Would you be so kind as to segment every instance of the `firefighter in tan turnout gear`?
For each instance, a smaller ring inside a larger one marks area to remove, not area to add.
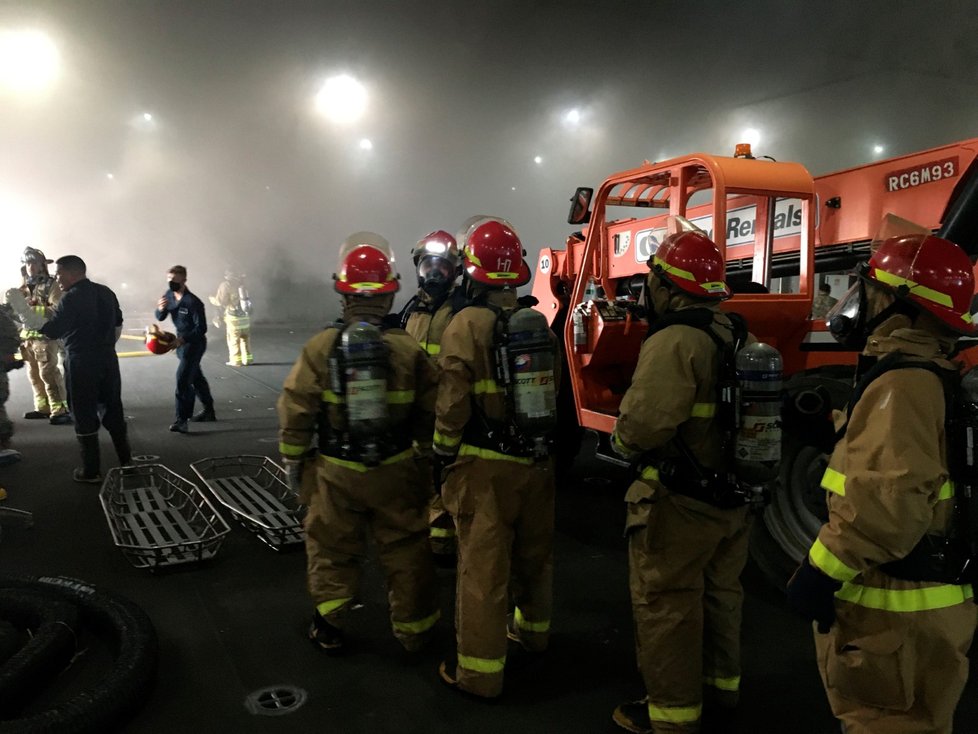
[[[209,297],[210,303],[222,309],[229,356],[227,364],[231,366],[249,366],[255,361],[251,351],[250,326],[252,303],[245,282],[244,276],[228,268],[215,296]],[[215,320],[216,326],[221,325]]]
[[[515,288],[530,280],[522,245],[511,225],[494,218],[484,218],[469,226],[463,249],[463,287],[472,304],[454,317],[442,336],[434,450],[449,465],[443,487],[443,500],[457,527],[458,557],[456,610],[457,660],[444,661],[438,669],[443,681],[454,688],[489,699],[501,694],[508,636],[532,652],[546,649],[551,624],[554,514],[554,477],[549,445],[556,412],[555,387],[558,381],[557,345],[544,317],[531,309],[518,307]],[[516,603],[508,633],[507,617],[511,598]]]
[[[849,734],[951,733],[954,710],[968,676],[968,652],[978,619],[972,588],[960,572],[968,556],[956,550],[962,535],[957,521],[975,478],[954,471],[964,463],[955,459],[972,451],[964,426],[948,422],[948,407],[954,415],[957,368],[948,360],[959,335],[977,332],[969,309],[975,286],[970,258],[954,243],[925,233],[887,238],[860,271],[858,282],[828,315],[832,335],[852,349],[864,348],[859,379],[822,485],[827,491],[829,518],[788,587],[789,603],[815,623],[817,662],[831,707]]]
[[[419,291],[402,310],[402,323],[404,328],[437,363],[440,357],[442,336],[451,319],[464,303],[464,293],[455,287],[461,263],[456,239],[442,229],[426,235],[413,247],[412,258],[417,272]],[[456,533],[451,516],[444,507],[438,488],[434,486],[429,511],[429,534],[431,547],[440,565],[455,565]]]
[[[617,707],[613,721],[631,733],[699,732],[704,704],[715,705],[718,720],[729,719],[739,695],[742,589],[738,579],[747,559],[750,518],[744,498],[725,476],[729,470],[717,390],[723,353],[750,339],[741,318],[720,312],[719,303],[731,295],[724,281],[725,261],[715,244],[703,233],[677,217],[685,230],[668,235],[650,260],[646,289],[650,328],[612,436],[614,449],[637,466],[638,475],[625,493],[630,582],[638,665],[646,687],[647,698]]]
[[[342,295],[343,319],[308,341],[286,380],[278,403],[281,453],[292,483],[309,509],[305,520],[308,587],[316,608],[308,637],[329,654],[343,649],[346,615],[354,605],[366,551],[366,534],[371,534],[387,579],[393,635],[410,651],[421,649],[439,616],[433,564],[427,542],[426,510],[431,480],[419,472],[414,445],[430,446],[436,390],[436,370],[416,341],[399,328],[389,328],[386,322],[398,284],[387,240],[372,232],[352,234],[342,246],[334,288]]]
[[[51,424],[58,425],[71,424],[64,380],[58,363],[60,350],[58,341],[46,338],[35,330],[25,327],[21,335],[23,339],[22,355],[29,368],[28,372],[34,395],[34,410],[24,413],[26,419],[49,419]],[[50,319],[62,293],[54,277],[49,274],[47,265],[51,263],[39,249],[27,247],[22,257],[24,280],[20,289],[31,309],[45,320]]]

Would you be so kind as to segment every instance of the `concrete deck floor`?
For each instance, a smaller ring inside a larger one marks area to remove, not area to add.
[[[505,696],[495,706],[465,700],[439,683],[435,667],[452,645],[453,572],[440,571],[443,617],[431,649],[409,658],[389,634],[382,580],[375,562],[368,563],[357,625],[347,657],[327,659],[304,639],[311,606],[305,592],[303,551],[275,553],[235,524],[218,557],[210,563],[155,575],[132,568],[113,544],[94,486],[72,483],[69,472],[78,462],[73,429],[18,419],[31,406],[26,373],[14,372],[8,409],[17,420],[16,444],[25,453],[22,463],[0,470],[0,483],[9,491],[8,505],[35,512],[35,528],[5,528],[0,545],[0,573],[65,575],[83,579],[132,599],[151,616],[161,645],[158,683],[142,710],[124,729],[137,734],[214,731],[255,732],[317,731],[350,733],[525,732],[615,732],[610,716],[615,704],[642,695],[634,660],[624,540],[621,535],[623,488],[615,475],[582,455],[571,482],[558,488],[554,630],[550,652],[539,661],[511,649]],[[190,461],[229,454],[277,454],[274,405],[280,385],[305,339],[316,330],[264,327],[253,335],[257,364],[245,370],[226,367],[222,332],[214,334],[203,367],[215,394],[219,423],[194,425],[191,435],[171,434],[174,357],[125,358],[122,364],[124,397],[135,453],[158,455],[164,465],[191,479]],[[754,734],[834,734],[839,729],[829,712],[814,663],[809,626],[789,614],[780,596],[750,564],[743,577],[747,591],[743,637],[742,703],[735,731]],[[242,702],[251,691],[276,684],[292,684],[308,692],[308,701],[294,713],[274,718],[249,715]],[[958,709],[957,731],[978,732],[978,687],[972,679]],[[62,678],[85,680],[100,663],[93,653]],[[115,464],[108,437],[103,435],[103,463]],[[120,351],[141,347],[134,341],[120,343]]]

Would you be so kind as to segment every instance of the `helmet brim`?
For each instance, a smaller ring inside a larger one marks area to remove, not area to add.
[[[517,273],[499,273],[489,272],[471,263],[466,266],[465,270],[471,280],[487,285],[499,288],[506,287],[520,287],[527,284],[531,279],[532,275],[528,265],[525,260],[521,260],[521,264]]]
[[[395,279],[382,284],[374,283],[350,283],[337,280],[334,283],[334,288],[339,294],[346,295],[364,296],[368,297],[396,293],[399,289],[399,281]]]

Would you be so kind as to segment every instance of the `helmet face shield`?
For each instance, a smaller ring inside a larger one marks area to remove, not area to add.
[[[868,336],[867,330],[868,308],[867,286],[863,272],[859,272],[857,280],[847,292],[826,314],[825,319],[830,333],[840,344],[855,350],[861,350],[865,347]]]
[[[454,282],[456,274],[456,267],[449,259],[434,255],[430,255],[422,258],[418,266],[418,275],[419,285],[428,295],[435,296],[446,292]]]

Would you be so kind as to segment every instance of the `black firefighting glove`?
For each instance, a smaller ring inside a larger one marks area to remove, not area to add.
[[[443,487],[448,467],[455,462],[455,455],[447,455],[436,451],[432,457],[431,465],[433,484],[439,496],[442,492]]]
[[[836,442],[836,432],[833,419],[833,411],[830,392],[823,385],[784,394],[782,417],[784,431],[817,448],[824,453],[832,453]]]
[[[539,300],[535,297],[531,295],[527,294],[518,298],[517,303],[522,307],[534,307],[539,304]]]
[[[827,634],[835,620],[835,608],[834,604],[835,592],[841,588],[842,584],[823,573],[811,565],[807,556],[788,582],[786,588],[787,601],[791,608],[806,619],[817,622],[818,633]]]

